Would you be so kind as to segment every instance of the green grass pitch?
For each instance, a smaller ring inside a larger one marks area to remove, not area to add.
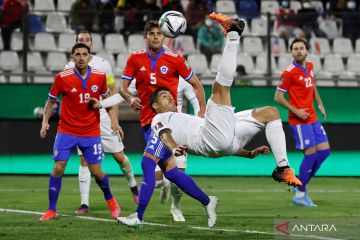
[[[314,208],[295,207],[291,202],[293,195],[288,186],[275,182],[269,177],[194,177],[195,181],[210,195],[217,195],[220,200],[217,225],[211,231],[207,227],[207,218],[203,209],[197,201],[185,196],[182,203],[182,209],[187,222],[181,223],[174,223],[169,212],[170,206],[170,201],[163,205],[159,203],[159,189],[155,190],[154,194],[145,214],[145,222],[149,223],[139,230],[131,229],[120,225],[111,218],[100,190],[93,179],[90,199],[91,211],[87,216],[95,218],[91,220],[77,217],[72,213],[80,206],[77,176],[64,176],[58,204],[59,219],[48,222],[38,222],[40,215],[35,212],[44,212],[48,206],[47,193],[48,176],[1,175],[0,180],[0,239],[9,239],[20,240],[31,239],[35,240],[46,239],[129,239],[133,240],[142,239],[233,239],[273,239],[280,236],[274,234],[274,221],[278,219],[311,219],[322,218],[349,221],[355,224],[354,229],[360,229],[360,188],[360,178],[334,178],[322,177],[314,178],[309,186],[309,193],[318,207]],[[110,176],[111,187],[121,206],[123,217],[135,211],[136,207],[124,178],[120,176]],[[352,230],[340,232],[340,228],[335,239],[359,239],[360,234],[352,235]],[[322,237],[313,232],[313,237],[300,235],[291,239],[331,239]],[[10,212],[14,210],[24,210],[24,212]],[[139,184],[142,179],[137,178]]]

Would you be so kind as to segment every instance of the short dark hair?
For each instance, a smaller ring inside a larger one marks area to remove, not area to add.
[[[89,54],[91,53],[90,50],[90,49],[86,44],[82,43],[76,43],[72,48],[71,54],[74,54],[76,49],[79,48],[85,48],[87,49]]]
[[[81,30],[81,31],[77,33],[75,42],[77,43],[79,38],[79,35],[82,34],[88,34],[90,37],[91,43],[92,41],[92,36],[90,32],[86,30]]]
[[[158,21],[150,20],[152,21],[148,21],[145,26],[144,29],[144,36],[146,36],[148,32],[155,28],[160,28],[159,25]]]
[[[153,105],[157,99],[160,91],[166,91],[170,92],[170,90],[166,87],[160,87],[158,88],[154,91],[150,97],[150,105],[152,109],[153,112],[156,113],[155,108],[154,110]]]
[[[292,51],[293,45],[296,43],[300,42],[304,43],[304,44],[306,48],[306,50],[309,50],[309,46],[307,40],[303,38],[296,38],[291,42],[290,47],[290,51]]]

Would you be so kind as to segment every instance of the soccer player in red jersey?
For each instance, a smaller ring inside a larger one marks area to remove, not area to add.
[[[173,96],[177,105],[177,89],[179,82],[179,76],[191,84],[195,91],[196,96],[199,102],[200,108],[198,115],[200,117],[204,117],[206,105],[205,104],[205,96],[203,88],[199,80],[185,59],[177,53],[167,51],[163,46],[165,37],[159,28],[158,21],[150,21],[145,25],[144,38],[147,48],[136,51],[131,54],[128,59],[125,68],[121,77],[123,79],[120,90],[120,93],[124,99],[130,103],[132,109],[136,111],[140,111],[140,123],[144,137],[146,142],[151,141],[151,124],[152,120],[155,115],[149,103],[150,97],[155,90],[160,87],[165,87],[169,89]],[[181,191],[173,184],[171,190],[173,201],[171,211],[174,221],[185,221],[180,210]],[[133,79],[136,79],[136,89],[139,95],[137,98],[128,90],[130,84]],[[176,159],[177,166],[183,171],[186,167],[186,158],[182,156]],[[120,96],[115,95],[103,101],[101,105],[105,108],[119,102],[111,102],[110,99],[115,99],[117,96],[120,101]],[[163,182],[162,175],[158,171],[156,184],[158,188]],[[163,197],[167,194],[161,194]]]
[[[312,62],[306,60],[308,49],[308,45],[307,41],[301,38],[296,38],[291,42],[290,49],[294,59],[287,69],[283,72],[275,94],[275,101],[277,102],[289,111],[289,124],[296,142],[296,148],[302,150],[304,154],[304,158],[301,164],[299,179],[303,183],[302,187],[294,189],[295,193],[293,200],[294,205],[309,206],[313,207],[317,205],[311,199],[306,192],[306,185],[316,173],[325,159],[330,155],[330,148],[327,136],[323,127],[319,121],[315,111],[313,103],[315,98],[319,109],[326,121],[326,111],[315,84],[314,73],[314,67]],[[289,101],[283,95],[287,92],[289,96]]]
[[[62,103],[59,126],[53,149],[53,157],[55,164],[49,180],[48,194],[49,198],[49,208],[40,219],[42,221],[48,221],[56,218],[56,207],[59,193],[61,188],[62,176],[65,170],[67,162],[74,148],[78,147],[82,152],[91,172],[95,177],[97,183],[103,192],[106,201],[111,213],[112,217],[117,218],[120,214],[120,208],[115,198],[110,191],[109,181],[108,177],[101,168],[101,163],[104,154],[102,150],[100,134],[100,116],[99,111],[88,109],[88,99],[93,98],[107,97],[108,91],[105,73],[88,66],[90,59],[90,50],[88,46],[82,43],[76,43],[72,49],[72,58],[75,63],[75,67],[67,69],[57,74],[49,93],[49,97],[45,105],[42,126],[40,132],[41,138],[45,138],[47,130],[49,129],[49,120],[55,103],[59,96],[62,95]]]

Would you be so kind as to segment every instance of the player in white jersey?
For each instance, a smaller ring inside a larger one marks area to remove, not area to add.
[[[100,109],[100,120],[101,142],[104,152],[111,153],[114,159],[115,159],[128,182],[128,185],[133,195],[135,203],[138,203],[138,189],[130,161],[124,152],[124,146],[122,142],[124,135],[122,128],[118,125],[118,110],[115,106],[108,114],[105,109]],[[81,200],[81,205],[79,209],[74,212],[77,214],[85,214],[89,212],[89,196],[91,176],[90,172],[80,150],[78,150],[80,156],[79,181]],[[108,61],[95,55],[91,55],[91,59],[88,65],[104,72],[106,75],[107,84],[110,90],[110,96],[118,92],[118,90],[115,85],[115,81],[111,67]],[[85,43],[91,50],[92,44],[92,38],[90,33],[86,31],[81,31],[76,38],[76,43]],[[70,61],[65,67],[65,69],[74,67],[74,62]]]

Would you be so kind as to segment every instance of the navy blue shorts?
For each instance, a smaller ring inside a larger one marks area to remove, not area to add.
[[[57,133],[54,144],[53,151],[53,159],[56,161],[62,160],[67,161],[70,157],[71,154],[77,145],[82,152],[86,162],[90,164],[101,163],[102,159],[104,158],[104,154],[102,149],[101,140],[100,136],[96,137],[83,137],[75,136],[63,133]]]
[[[301,150],[310,148],[322,143],[327,142],[328,142],[328,139],[325,131],[323,127],[319,121],[316,122],[311,124],[306,124],[290,125],[296,144],[296,149],[301,149]]]
[[[160,158],[158,164],[162,164],[166,161],[172,156],[172,152],[167,149],[166,147],[156,135],[152,132],[151,127],[152,126],[148,125],[142,128],[142,130],[146,143],[147,141],[146,147],[144,151],[145,152],[149,153],[159,158]]]

